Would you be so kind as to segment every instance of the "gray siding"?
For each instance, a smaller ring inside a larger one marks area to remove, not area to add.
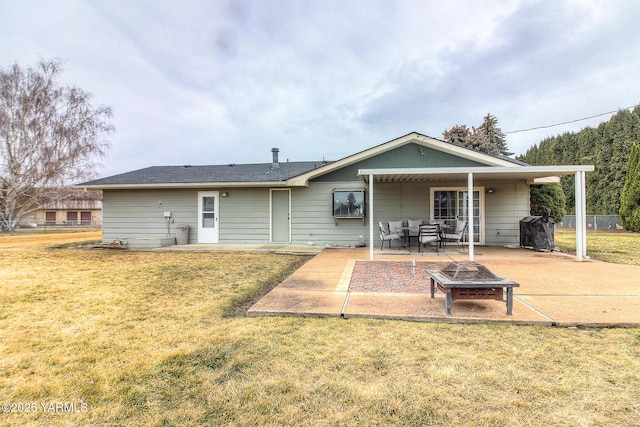
[[[228,192],[228,197],[220,198],[219,242],[229,244],[247,244],[268,243],[270,234],[269,188],[232,188],[221,190]]]
[[[176,229],[183,225],[189,226],[189,243],[197,243],[198,211],[198,191],[227,191],[230,196],[219,199],[219,243],[267,243],[269,238],[269,190],[260,188],[234,189],[217,189],[185,190],[105,190],[103,194],[104,207],[103,212],[103,242],[125,239],[157,237],[175,237]],[[172,221],[167,230],[167,222],[163,215],[165,211],[172,211]]]
[[[496,182],[484,183],[485,189],[494,188],[494,194],[485,194],[485,227],[486,245],[499,246],[514,244],[519,244],[519,221],[524,217],[529,215],[529,187],[524,181],[510,181],[512,182],[494,183]]]
[[[195,237],[195,232],[197,213],[197,190],[104,190],[103,195],[103,242],[110,242],[114,240],[153,237],[175,237],[175,227],[185,224],[190,226],[190,240]],[[172,222],[167,229],[167,221],[164,217],[164,211],[172,211]]]
[[[365,235],[369,232],[366,223],[360,218],[346,218],[334,219],[332,212],[332,198],[334,189],[351,190],[363,189],[365,184],[361,181],[353,183],[310,183],[309,188],[292,188],[292,213],[291,217],[292,225],[292,243],[304,244],[311,243],[322,245],[330,244],[339,245],[355,245],[360,235]]]
[[[363,182],[313,182],[306,188],[291,188],[291,243],[304,244],[354,246],[362,235],[369,246],[369,221],[374,221],[374,245],[379,246],[378,220],[386,225],[389,220],[429,219],[430,205],[430,187],[465,187],[466,182],[444,183],[415,182],[395,183],[376,183],[374,189],[374,215],[371,219],[369,187]],[[149,237],[175,237],[175,229],[182,225],[190,226],[189,243],[197,243],[197,190],[105,190],[103,194],[104,210],[103,241]],[[270,233],[269,188],[216,188],[211,191],[227,191],[230,196],[220,198],[219,229],[219,243],[268,243]],[[519,220],[529,213],[529,187],[523,182],[476,182],[476,186],[495,189],[494,194],[485,194],[485,236],[487,245],[502,245],[519,243]],[[335,219],[332,214],[332,193],[334,189],[349,190],[365,189],[367,193],[367,215],[365,219]],[[173,219],[167,232],[167,222],[163,215],[165,211],[172,211]]]

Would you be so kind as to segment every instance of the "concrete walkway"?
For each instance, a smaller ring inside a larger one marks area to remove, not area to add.
[[[446,315],[444,294],[438,292],[433,300],[429,294],[400,293],[350,292],[349,285],[353,268],[356,262],[369,260],[369,249],[325,249],[251,307],[247,314],[252,316],[267,315],[329,316],[349,318],[362,317],[460,323],[499,322],[561,326],[640,326],[640,267],[607,263],[597,261],[577,262],[573,256],[560,253],[543,253],[530,250],[486,247],[476,247],[475,261],[487,266],[493,273],[519,283],[520,287],[514,289],[513,315],[507,316],[504,302],[488,300],[458,300],[453,303],[452,315]],[[448,248],[445,254],[423,254],[398,251],[375,252],[375,261],[403,261],[410,265],[411,261],[466,261],[469,255],[460,253],[454,248]],[[428,278],[425,273],[425,287],[428,288]]]

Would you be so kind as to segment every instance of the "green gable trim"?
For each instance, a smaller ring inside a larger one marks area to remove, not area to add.
[[[417,144],[413,143],[409,143],[386,152],[360,161],[340,169],[312,179],[311,182],[329,182],[362,181],[357,175],[359,169],[394,168],[426,168],[449,167],[469,167],[488,166],[485,164],[470,160]]]

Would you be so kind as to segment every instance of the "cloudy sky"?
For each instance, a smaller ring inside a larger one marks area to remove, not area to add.
[[[63,84],[77,86],[92,94],[92,103],[113,107],[116,132],[111,138],[112,148],[97,175],[105,176],[154,165],[211,164],[271,162],[271,147],[279,147],[281,160],[335,160],[414,131],[438,138],[453,125],[479,126],[487,112],[496,116],[504,133],[566,122],[636,105],[640,100],[640,3],[636,0],[495,0],[143,0],[0,0],[0,67],[7,69],[14,63],[33,68],[40,59],[61,58],[64,62]],[[518,155],[545,137],[608,121],[610,114],[565,125],[506,135],[509,148]]]

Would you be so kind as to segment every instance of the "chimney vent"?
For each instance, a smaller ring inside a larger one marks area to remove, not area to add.
[[[278,148],[272,148],[272,153],[273,157],[272,164],[272,168],[279,168],[280,165],[279,164],[278,156],[279,150]]]

